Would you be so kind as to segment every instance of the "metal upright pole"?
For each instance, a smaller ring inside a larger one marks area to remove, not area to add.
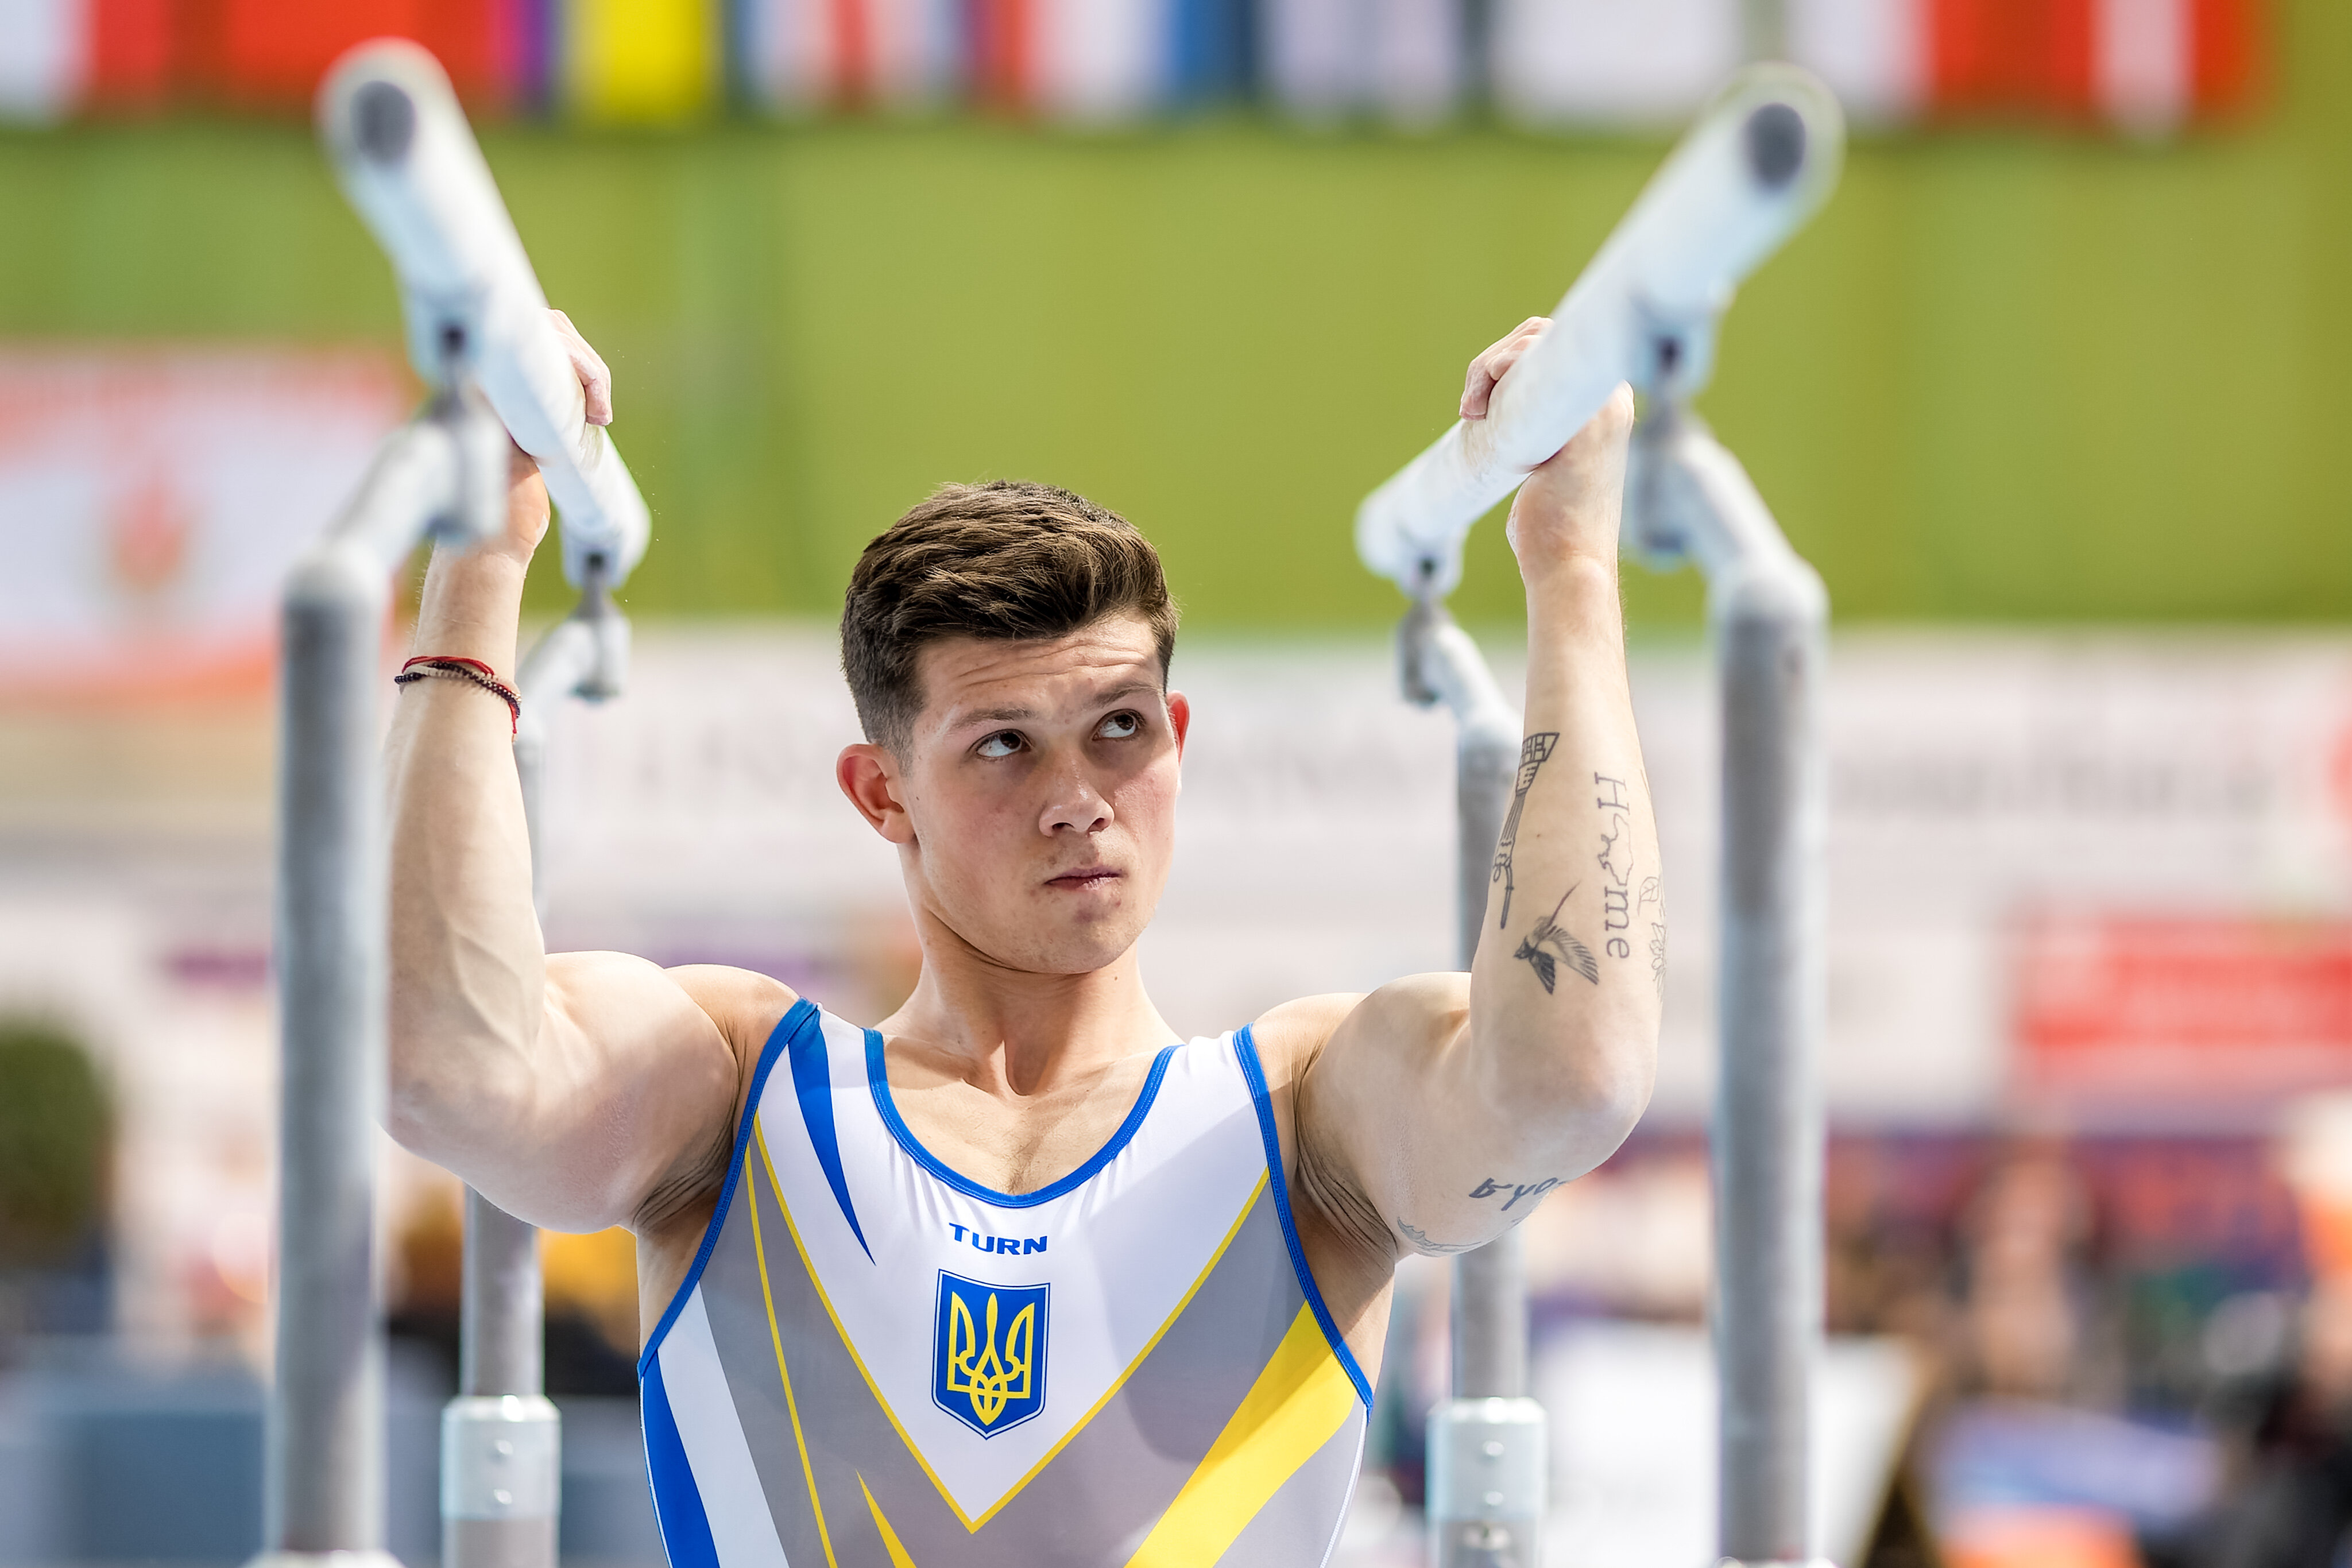
[[[544,1312],[538,1230],[467,1188],[459,1395],[444,1410],[441,1495],[444,1568],[554,1568],[559,1553],[561,1502],[561,1416],[543,1391]],[[628,624],[611,605],[601,566],[592,561],[588,586],[574,615],[550,631],[524,659],[518,681],[522,702],[514,750],[531,853],[534,904],[544,917],[546,891],[541,812],[548,711],[569,695],[599,701],[617,693],[628,651]]]
[[[334,1554],[383,1560],[383,1361],[374,1242],[374,1129],[384,1089],[385,881],[378,779],[379,662],[391,571],[429,530],[478,538],[498,517],[505,465],[503,432],[472,396],[445,392],[427,414],[387,440],[354,503],[292,571],[284,597],[277,938],[282,1055],[276,1373],[266,1423],[265,1561]],[[463,350],[462,332],[449,344],[453,367]]]
[[[379,1552],[383,1542],[383,1367],[373,1241],[374,1133],[383,1060],[383,883],[377,796],[376,685],[385,591],[381,562],[334,542],[298,566],[285,600],[278,954],[282,1034],[277,1359],[268,1439],[267,1538],[278,1552]]]
[[[1454,1398],[1517,1397],[1526,1395],[1528,1322],[1522,1246],[1515,1229],[1452,1261],[1452,1386]],[[1496,852],[1518,764],[1522,722],[1496,693],[1461,721],[1457,737],[1457,962],[1466,971],[1475,960],[1487,907]]]
[[[446,1568],[552,1568],[559,1555],[561,1416],[543,1392],[543,1318],[538,1231],[467,1188],[459,1395],[444,1408],[441,1453],[442,1561]]]
[[[1823,986],[1821,861],[1825,795],[1817,725],[1826,599],[1808,572],[1741,574],[1718,587],[1713,610],[1722,694],[1723,837],[1719,1079],[1715,1116],[1722,1555],[1744,1563],[1789,1563],[1811,1559],[1809,1379],[1822,1332],[1822,1206],[1823,1124],[1817,1055]]]
[[[1427,1516],[1436,1568],[1534,1568],[1545,1498],[1546,1422],[1542,1408],[1527,1396],[1528,1325],[1523,1252],[1519,1234],[1512,1230],[1453,1261],[1450,1315],[1452,1394],[1431,1413],[1427,1458]],[[1433,599],[1417,600],[1400,629],[1401,674],[1406,697],[1424,705],[1444,702],[1457,722],[1457,954],[1465,970],[1475,959],[1489,894],[1496,848],[1518,768],[1523,716],[1503,697],[1475,645]]]
[[[1722,828],[1719,1077],[1713,1131],[1717,1267],[1714,1323],[1719,1381],[1719,1555],[1737,1563],[1790,1563],[1811,1561],[1810,1377],[1822,1336],[1822,1177],[1824,1130],[1818,1062],[1825,971],[1823,926],[1825,789],[1819,710],[1828,600],[1817,574],[1791,549],[1743,469],[1695,417],[1668,404],[1643,422],[1629,515],[1644,551],[1693,557],[1708,578],[1722,714]]]

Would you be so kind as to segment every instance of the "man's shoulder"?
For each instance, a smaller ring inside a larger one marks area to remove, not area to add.
[[[780,1021],[803,999],[792,987],[759,972],[720,965],[692,965],[671,967],[665,972],[714,1023],[736,1057],[746,1079]]]
[[[1347,1019],[1368,999],[1366,993],[1330,993],[1303,998],[1277,1005],[1253,1020],[1249,1032],[1269,1085],[1276,1088],[1297,1080]]]
[[[1304,998],[1272,1008],[1250,1026],[1270,1083],[1278,1084],[1299,1077],[1342,1030],[1391,1030],[1418,1037],[1428,1034],[1449,1017],[1467,1013],[1469,977],[1465,973],[1442,971],[1408,976],[1364,993],[1332,993]]]

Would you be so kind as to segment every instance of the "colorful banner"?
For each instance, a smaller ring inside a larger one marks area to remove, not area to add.
[[[387,355],[363,350],[0,349],[0,553],[11,565],[0,577],[0,696],[17,698],[163,695],[264,680],[275,643],[278,600],[285,570],[352,494],[377,444],[411,402],[405,373]]]
[[[709,111],[730,81],[750,102],[796,113],[928,106],[962,97],[998,111],[1084,120],[1124,120],[1255,96],[1308,120],[1375,114],[1411,123],[1442,119],[1482,82],[1507,115],[1528,125],[1667,130],[1689,118],[1750,53],[1743,0],[0,0],[0,119],[44,123],[83,110],[149,110],[180,102],[301,113],[325,66],[350,45],[376,35],[409,36],[436,51],[470,103],[499,110],[561,105],[590,120],[672,122]],[[1822,75],[1862,124],[2016,118],[2158,133],[2197,118],[2237,113],[2260,99],[2268,43],[2264,0],[1784,0],[1785,53]]]

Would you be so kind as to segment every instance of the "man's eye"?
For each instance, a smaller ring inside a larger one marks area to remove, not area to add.
[[[1097,737],[1103,738],[1127,738],[1134,737],[1142,730],[1142,721],[1139,716],[1131,712],[1123,712],[1108,716],[1097,728]]]
[[[977,755],[987,758],[1003,758],[1015,754],[1023,746],[1022,737],[1015,732],[1002,732],[988,737],[979,743],[975,749]]]

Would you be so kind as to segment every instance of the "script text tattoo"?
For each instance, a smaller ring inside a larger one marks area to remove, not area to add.
[[[1563,960],[1576,972],[1596,986],[1599,981],[1598,963],[1592,952],[1573,935],[1559,924],[1559,917],[1577,886],[1571,886],[1563,895],[1553,912],[1538,920],[1517,949],[1513,957],[1528,963],[1548,994],[1555,993],[1559,963]]]
[[[1516,838],[1528,791],[1543,763],[1549,758],[1559,737],[1558,732],[1544,732],[1528,736],[1523,742],[1511,805],[1502,828],[1490,873],[1490,883],[1499,879],[1505,886],[1498,929],[1507,926],[1514,888],[1513,858]]]
[[[1604,815],[1601,849],[1596,860],[1602,875],[1604,949],[1611,957],[1623,959],[1633,956],[1628,934],[1633,911],[1633,860],[1627,810],[1631,808],[1623,780],[1595,772],[1596,804]]]
[[[1506,1213],[1523,1199],[1533,1198],[1538,1200],[1546,1194],[1562,1184],[1562,1177],[1547,1177],[1533,1184],[1514,1184],[1486,1177],[1466,1196],[1476,1199],[1507,1195],[1501,1209]]]
[[[1445,1243],[1433,1240],[1422,1231],[1400,1218],[1397,1222],[1399,1230],[1417,1250],[1424,1254],[1440,1256],[1456,1254],[1472,1250],[1484,1243]]]

